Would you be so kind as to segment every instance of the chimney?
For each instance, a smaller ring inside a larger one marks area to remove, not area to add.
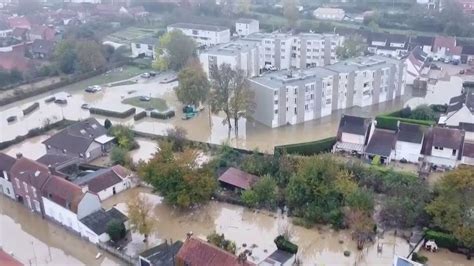
[[[17,159],[21,159],[23,157],[22,153],[17,153],[16,156]]]
[[[81,187],[82,192],[85,193],[89,191],[88,185],[85,185]]]
[[[187,233],[186,236],[186,240],[188,240],[193,236],[193,232],[191,231]]]

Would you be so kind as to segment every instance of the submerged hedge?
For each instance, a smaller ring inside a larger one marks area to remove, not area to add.
[[[119,112],[113,111],[97,108],[89,108],[90,114],[95,114],[104,116],[108,117],[123,118],[121,119],[126,118],[136,113],[136,108],[131,108],[123,112]]]
[[[285,238],[284,236],[280,235],[279,236],[275,238],[274,242],[276,245],[278,249],[288,252],[292,254],[296,254],[298,251],[298,246],[295,244],[286,239]]]
[[[147,116],[146,111],[143,111],[134,115],[134,120],[137,121],[142,119],[146,117]]]
[[[31,113],[38,108],[40,107],[38,106],[40,106],[38,102],[36,102],[34,103],[23,110],[23,115],[27,115]]]
[[[291,144],[287,145],[275,146],[274,151],[275,153],[280,152],[284,150],[289,154],[297,154],[302,155],[309,156],[326,152],[331,152],[332,148],[336,142],[336,137],[328,137],[330,138],[323,139],[316,141],[301,143]]]

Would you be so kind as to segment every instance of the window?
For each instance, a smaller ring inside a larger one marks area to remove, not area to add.
[[[297,103],[297,99],[295,97],[294,101],[295,105]]]
[[[453,149],[452,154],[452,156],[456,156],[456,149]]]
[[[141,48],[141,45],[138,43],[136,43],[135,46],[138,50],[139,49]]]
[[[37,197],[36,190],[33,186],[32,188],[33,196],[36,198]]]
[[[196,30],[192,30],[192,34],[194,35],[198,35],[198,31]]]
[[[308,111],[309,110],[308,105],[307,103],[305,106],[305,110]]]
[[[27,194],[28,192],[28,186],[26,182],[23,182],[24,189]]]
[[[278,100],[275,100],[274,103],[275,104],[277,105],[278,104]]]
[[[274,96],[277,96],[278,95],[278,91],[274,91]]]
[[[297,115],[297,108],[295,106],[294,110],[294,114]]]
[[[294,92],[295,96],[297,93],[297,89],[295,87]]]
[[[18,178],[15,178],[15,180],[17,188],[20,188],[20,182]]]
[[[153,46],[152,45],[148,45],[148,50],[153,50]]]
[[[278,114],[278,110],[277,109],[273,111],[275,112],[273,113]]]

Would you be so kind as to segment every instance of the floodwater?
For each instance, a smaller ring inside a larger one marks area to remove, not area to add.
[[[0,141],[12,140],[17,136],[26,134],[29,130],[64,118],[72,120],[84,119],[90,116],[89,111],[81,109],[81,105],[86,103],[94,107],[105,108],[109,110],[122,111],[132,107],[121,103],[123,99],[143,95],[164,98],[170,106],[176,110],[176,117],[169,120],[160,120],[149,118],[134,122],[132,117],[125,119],[110,119],[114,123],[128,124],[138,131],[160,135],[166,134],[166,130],[179,125],[187,130],[189,139],[217,144],[227,142],[233,146],[248,149],[258,149],[262,151],[273,151],[273,146],[278,145],[315,140],[335,135],[341,113],[371,116],[383,112],[394,110],[403,106],[404,101],[411,97],[411,90],[407,87],[407,95],[394,101],[363,108],[354,108],[336,112],[330,116],[300,124],[273,129],[256,122],[241,120],[240,122],[238,139],[233,133],[229,140],[227,126],[223,124],[223,117],[219,115],[209,115],[207,109],[191,120],[182,120],[181,104],[177,101],[173,88],[177,86],[177,82],[165,83],[159,83],[173,78],[173,74],[165,73],[149,80],[138,79],[138,84],[110,87],[104,86],[102,92],[92,94],[73,86],[68,87],[26,99],[0,108]],[[45,103],[44,100],[53,95],[63,94],[64,90],[68,102],[65,106],[52,103]],[[23,116],[22,110],[35,102],[40,103],[40,108],[27,116]],[[5,118],[15,115],[19,117],[17,121],[9,124]],[[94,115],[102,123],[105,117]],[[136,111],[142,111],[138,107]]]
[[[438,80],[435,84],[428,84],[427,88],[426,93],[423,97],[415,97],[409,100],[405,104],[405,106],[410,106],[410,108],[415,108],[420,105],[425,104],[441,104],[439,105],[449,104],[449,100],[453,97],[461,94],[463,87],[463,78],[456,76],[452,76],[447,79],[442,79]]]
[[[95,246],[71,233],[59,226],[43,219],[38,215],[31,212],[19,203],[0,195],[0,245],[5,252],[12,254],[17,259],[25,265],[99,265],[103,266],[122,265],[123,263],[99,250]],[[96,256],[100,251],[103,255],[96,260]]]
[[[394,254],[404,256],[408,255],[409,249],[408,244],[404,239],[394,236],[392,232],[388,232],[381,238],[377,239],[375,244],[368,246],[362,251],[358,251],[355,243],[351,239],[349,232],[344,230],[337,232],[328,228],[316,229],[308,229],[298,226],[291,225],[288,219],[275,213],[255,212],[243,207],[212,201],[204,206],[190,211],[181,211],[162,203],[162,197],[152,194],[150,189],[144,188],[136,188],[119,194],[105,201],[103,205],[107,208],[114,206],[125,212],[127,211],[126,202],[133,190],[137,190],[155,204],[154,213],[156,220],[154,231],[147,244],[142,243],[143,237],[136,233],[132,233],[132,240],[125,250],[126,254],[136,254],[165,240],[183,240],[187,232],[192,232],[196,236],[204,239],[209,234],[214,231],[224,234],[226,238],[230,239],[236,242],[238,249],[237,253],[243,250],[244,243],[249,247],[253,246],[251,260],[258,263],[276,249],[273,240],[285,228],[289,229],[291,238],[300,248],[299,258],[303,261],[303,265],[391,265]],[[462,256],[455,254],[446,258],[450,261],[454,259],[459,265],[467,265]],[[383,248],[381,253],[377,253],[376,244],[381,244]],[[347,249],[351,254],[348,258],[342,254]],[[436,260],[443,262],[445,256],[438,256]]]

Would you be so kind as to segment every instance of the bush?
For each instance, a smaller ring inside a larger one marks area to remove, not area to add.
[[[286,239],[283,235],[279,235],[279,236],[275,238],[274,242],[276,245],[278,249],[288,252],[292,254],[296,254],[298,251],[298,246]]]
[[[175,112],[173,110],[169,110],[165,112],[160,112],[154,111],[150,113],[150,117],[160,119],[169,119],[175,116]]]
[[[422,264],[426,264],[426,263],[428,260],[429,259],[425,256],[417,254],[419,253],[414,252],[412,256],[412,260],[416,262],[418,262]]]
[[[119,112],[113,111],[97,108],[89,108],[90,114],[103,115],[101,116],[120,118],[126,118],[134,114],[135,114],[136,110],[135,108],[131,108],[123,112]]]
[[[107,223],[106,231],[107,233],[113,241],[118,241],[124,238],[126,234],[126,229],[123,223],[115,219],[113,219]]]
[[[105,119],[104,124],[104,128],[108,130],[112,127],[112,123],[109,119]]]
[[[38,106],[40,106],[38,102],[36,102],[34,103],[23,110],[23,115],[27,115],[31,113],[38,108],[40,107]]]
[[[111,150],[110,157],[110,158],[113,164],[128,165],[131,163],[131,159],[129,155],[127,150],[119,147],[115,147]]]
[[[147,116],[146,111],[143,111],[134,115],[134,120],[137,121],[142,119],[146,117]]]
[[[459,246],[458,242],[455,237],[451,234],[432,230],[427,230],[425,233],[425,239],[430,240],[434,240],[438,246],[442,248],[446,248],[451,250],[455,249]]]
[[[329,137],[331,138],[322,139],[317,141],[301,143],[285,145],[277,146],[274,149],[274,153],[281,152],[285,149],[288,154],[297,154],[302,155],[309,156],[326,152],[331,152],[332,148],[336,142],[336,137]]]

